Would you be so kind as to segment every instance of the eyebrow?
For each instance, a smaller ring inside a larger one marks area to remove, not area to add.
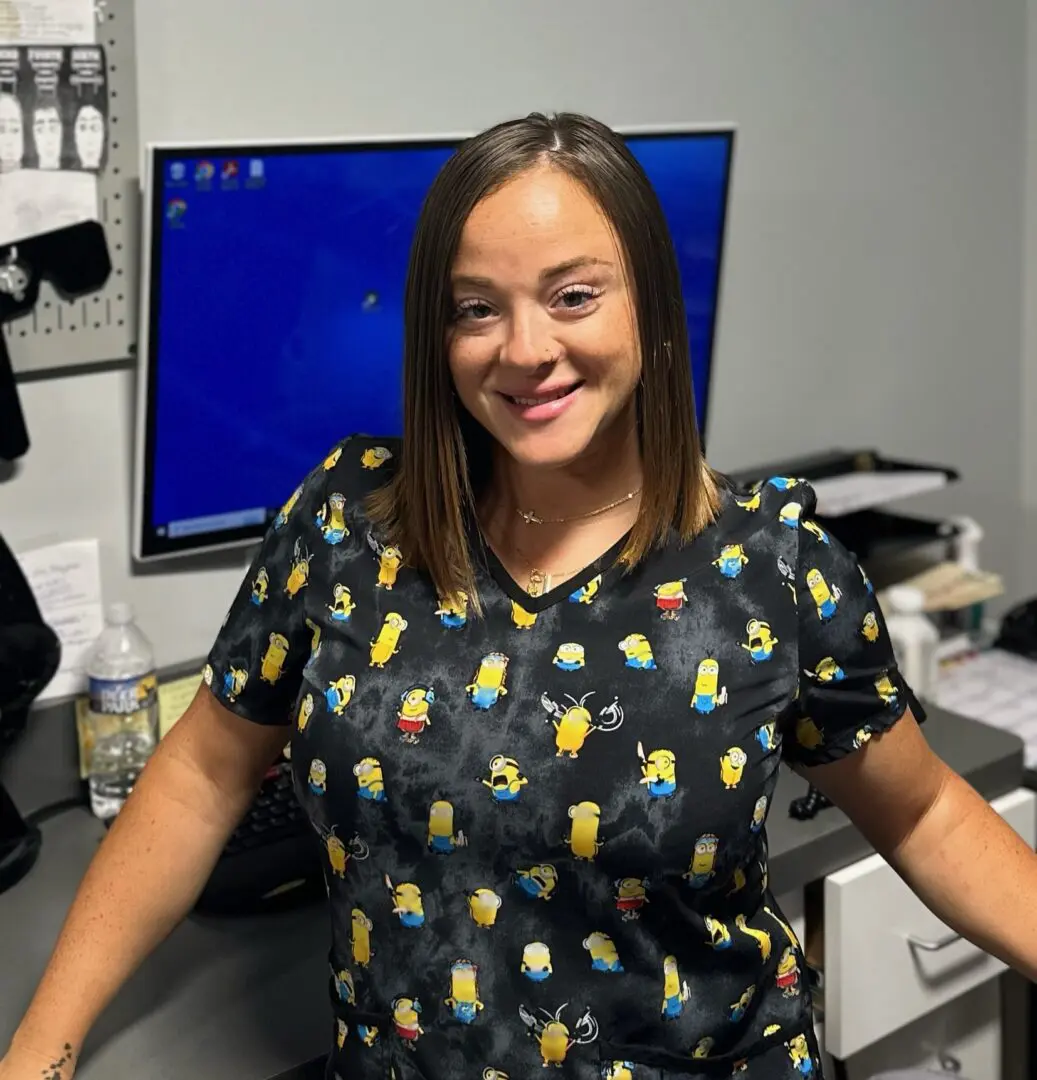
[[[578,256],[542,270],[539,275],[540,284],[546,283],[577,269],[592,266],[599,266],[614,269],[614,264],[609,260],[588,256]],[[490,278],[471,275],[458,275],[452,279],[455,285],[461,284],[481,288],[492,288],[494,284]]]

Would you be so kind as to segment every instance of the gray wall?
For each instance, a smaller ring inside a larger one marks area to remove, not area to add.
[[[734,121],[740,129],[708,439],[714,464],[728,468],[831,445],[865,445],[957,465],[966,481],[934,506],[977,511],[992,531],[988,558],[1018,587],[1021,564],[1007,523],[1021,502],[1023,433],[1037,437],[1037,408],[1021,409],[1027,0],[982,4],[969,0],[760,0],[720,3],[673,0],[532,0],[510,5],[467,2],[361,4],[339,0],[146,0],[137,10],[141,140],[292,136],[472,129],[532,108],[578,108],[614,123]],[[15,545],[54,536],[98,535],[104,543],[107,595],[133,599],[164,663],[203,653],[243,570],[243,556],[203,569],[130,577],[128,556],[130,375],[111,373],[25,386],[24,398],[36,446],[16,477],[0,487],[0,523]]]

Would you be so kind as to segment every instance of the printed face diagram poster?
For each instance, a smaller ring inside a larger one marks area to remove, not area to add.
[[[0,246],[97,217],[97,174],[106,166],[109,110],[106,63],[103,48],[93,43],[95,16],[93,3],[81,0],[0,0]]]

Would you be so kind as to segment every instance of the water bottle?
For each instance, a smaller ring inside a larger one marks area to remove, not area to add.
[[[102,820],[113,818],[122,807],[142,769],[156,746],[159,738],[157,684],[152,646],[135,622],[132,607],[125,603],[114,603],[105,612],[105,627],[88,653],[86,664],[89,692],[88,742],[89,746],[88,780],[92,813]]]
[[[939,630],[924,613],[925,596],[917,587],[906,585],[896,585],[885,590],[882,600],[887,629],[898,667],[917,697],[924,700],[934,691],[938,676],[937,649],[940,639]]]

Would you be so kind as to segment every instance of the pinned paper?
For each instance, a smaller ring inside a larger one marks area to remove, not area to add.
[[[103,629],[104,621],[101,586],[99,545],[96,538],[55,544],[19,553],[16,558],[24,573],[38,605],[43,621],[55,632],[61,643],[60,668],[36,701],[41,702],[85,692],[87,685],[85,662],[88,651]]]
[[[160,682],[158,689],[158,701],[160,737],[164,737],[173,726],[182,716],[193,699],[201,682],[201,672],[167,682]]]

